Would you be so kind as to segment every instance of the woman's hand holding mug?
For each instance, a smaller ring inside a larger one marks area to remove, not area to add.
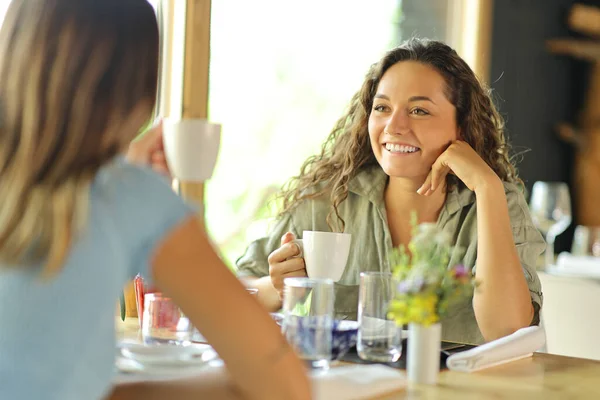
[[[281,246],[270,254],[268,258],[269,268],[269,273],[273,287],[277,290],[280,299],[283,299],[284,279],[291,277],[307,277],[304,258],[301,255],[301,250],[299,245],[293,242],[295,239],[295,234],[288,232],[281,237]]]

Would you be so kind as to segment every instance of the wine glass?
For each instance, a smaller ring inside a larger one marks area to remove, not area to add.
[[[530,201],[530,209],[533,221],[536,226],[545,236],[547,244],[546,253],[546,266],[554,264],[554,243],[557,236],[565,231],[572,221],[570,196],[567,184],[560,182],[543,182],[539,181],[534,183]]]

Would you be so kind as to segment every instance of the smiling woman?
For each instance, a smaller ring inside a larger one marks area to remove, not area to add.
[[[455,115],[455,108],[446,97],[444,78],[431,67],[415,61],[408,61],[394,64],[384,75],[379,83],[373,103],[373,109],[369,118],[368,128],[374,155],[387,175],[409,177],[423,180],[429,172],[431,166],[449,144],[456,140],[458,132]]]
[[[509,160],[502,120],[494,106],[487,89],[454,50],[441,42],[413,39],[392,50],[371,67],[360,90],[353,97],[347,112],[338,121],[318,155],[308,159],[283,192],[284,201],[278,224],[269,236],[251,244],[246,253],[238,262],[239,273],[251,285],[259,288],[259,296],[265,305],[273,309],[280,307],[281,277],[306,275],[303,258],[288,259],[298,252],[291,240],[305,230],[323,231],[334,230],[351,233],[353,244],[345,271],[336,286],[335,312],[337,318],[356,319],[359,273],[366,271],[389,271],[388,256],[392,248],[409,242],[411,233],[410,216],[412,210],[418,212],[419,222],[433,222],[452,239],[454,248],[449,265],[462,263],[475,271],[481,290],[458,305],[443,323],[444,340],[478,343],[508,334],[524,326],[537,323],[542,302],[540,284],[535,271],[535,261],[544,248],[544,242],[531,220],[514,168]]]

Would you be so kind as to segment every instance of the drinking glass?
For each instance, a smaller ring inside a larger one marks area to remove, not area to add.
[[[327,369],[332,356],[332,336],[333,320],[334,286],[333,281],[329,279],[297,278],[285,278],[284,283],[283,309],[284,315],[282,331],[299,356],[312,368],[319,369]]]
[[[400,358],[402,351],[402,328],[396,325],[395,321],[388,318],[389,305],[394,296],[394,288],[392,274],[383,272],[362,272],[360,276],[358,317],[359,326],[357,344],[357,351],[361,359],[380,362],[395,362]]]
[[[554,258],[554,243],[557,236],[565,231],[572,221],[571,206],[569,191],[568,187],[565,183],[559,182],[541,182],[539,181],[534,183],[530,201],[530,209],[533,221],[536,226],[545,236],[547,244],[546,253],[546,265],[553,265],[555,261]]]
[[[193,327],[190,321],[181,311],[172,299],[160,293],[149,293],[144,295],[144,307],[142,329],[142,337],[145,344],[168,344],[185,345],[190,343],[193,331]]]
[[[571,251],[572,255],[583,256],[589,256],[600,257],[600,227],[595,227],[578,225],[575,230]]]
[[[143,325],[144,301],[145,294],[150,293],[154,293],[159,292],[157,288],[150,286],[145,282],[141,275],[138,274],[134,279],[134,288],[136,299],[136,303],[138,319],[140,327],[140,329]]]

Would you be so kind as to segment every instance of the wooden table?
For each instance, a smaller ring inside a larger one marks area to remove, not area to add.
[[[541,353],[535,353],[533,357],[474,373],[465,373],[445,371],[440,374],[439,383],[435,386],[408,385],[404,390],[371,400],[411,399],[533,399],[556,400],[571,399],[600,399],[600,362],[591,360],[565,357]],[[169,398],[185,400],[198,399],[197,393],[201,390],[192,380],[182,380],[175,382],[149,382],[143,384],[146,393],[143,398],[150,399],[149,394],[155,394],[157,399],[161,393],[169,393]],[[138,336],[137,318],[119,324],[118,335],[122,337]],[[122,400],[131,398],[117,391],[110,400]]]

